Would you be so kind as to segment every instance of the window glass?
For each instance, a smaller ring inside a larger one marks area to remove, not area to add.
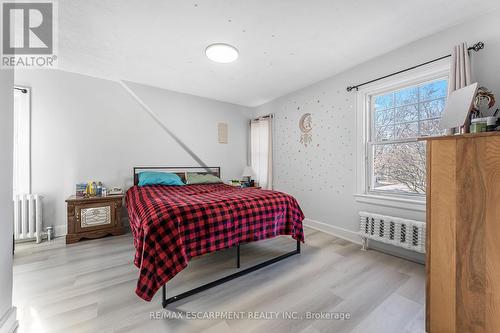
[[[426,179],[425,168],[425,144],[416,140],[422,136],[434,136],[443,134],[439,127],[439,122],[446,103],[448,84],[447,79],[440,79],[388,92],[372,98],[372,131],[371,136],[372,154],[368,160],[371,173],[371,185],[370,190],[399,194],[425,194],[425,183]]]

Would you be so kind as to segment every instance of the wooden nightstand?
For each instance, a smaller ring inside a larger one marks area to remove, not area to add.
[[[67,226],[68,230],[66,238],[66,244],[74,243],[83,238],[98,238],[103,237],[109,234],[114,235],[120,235],[124,233],[122,224],[120,211],[122,207],[123,195],[111,195],[104,197],[98,197],[84,198],[72,196],[67,199]]]

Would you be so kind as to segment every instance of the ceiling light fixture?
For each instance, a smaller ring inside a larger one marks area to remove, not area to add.
[[[211,60],[215,62],[222,63],[228,63],[233,62],[238,59],[239,54],[238,50],[234,47],[228,44],[220,43],[216,43],[208,46],[205,51],[207,57]]]

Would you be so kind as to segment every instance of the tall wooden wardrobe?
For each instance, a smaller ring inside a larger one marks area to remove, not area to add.
[[[427,143],[427,260],[426,264],[427,278],[427,290],[426,325],[428,333],[444,333],[448,332],[465,333],[481,332],[492,333],[500,332],[500,133],[490,131],[489,133],[469,134],[425,139]]]

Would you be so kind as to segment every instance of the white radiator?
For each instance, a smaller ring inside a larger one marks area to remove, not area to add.
[[[368,240],[371,239],[411,250],[421,253],[425,253],[426,223],[422,222],[394,217],[381,215],[365,212],[359,212],[360,218],[360,231],[359,233],[363,240],[363,249],[366,249]]]
[[[24,194],[14,196],[14,237],[16,241],[29,240],[36,240],[37,244],[41,242],[43,233],[42,216],[42,196],[35,194]]]

